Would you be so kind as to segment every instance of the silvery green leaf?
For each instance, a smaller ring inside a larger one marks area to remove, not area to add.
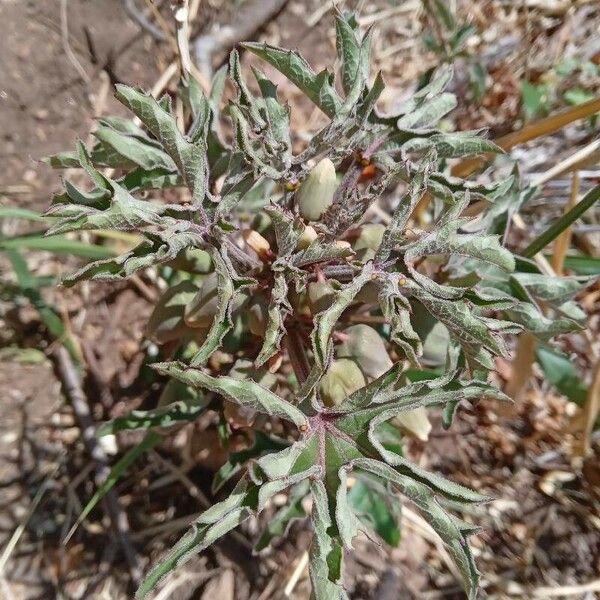
[[[458,255],[473,258],[493,264],[508,272],[514,271],[515,263],[512,253],[500,245],[498,237],[479,234],[464,234],[456,233],[456,226],[450,223],[446,226],[437,228],[431,233],[405,247],[405,262],[413,261],[419,257],[436,254],[447,255]]]
[[[315,600],[349,600],[342,584],[343,549],[338,539],[334,538],[331,533],[332,529],[332,520],[325,485],[320,481],[312,481],[311,486],[311,492],[313,499],[312,521],[314,533],[309,555],[309,570],[312,586],[312,594]]]
[[[286,316],[292,312],[292,308],[287,298],[288,290],[288,285],[284,273],[276,273],[267,311],[268,319],[263,344],[259,354],[255,362],[257,366],[261,366],[273,356],[280,348],[282,338],[285,332],[284,323]]]
[[[172,260],[184,249],[190,247],[198,247],[204,245],[203,237],[198,233],[187,231],[179,231],[175,229],[168,229],[163,232],[155,234],[145,233],[146,239],[135,248],[117,257],[92,262],[73,273],[66,276],[63,280],[63,285],[70,286],[84,279],[89,279],[109,281],[125,279],[138,270]]]
[[[241,45],[251,52],[269,63],[283,74],[303,92],[307,95],[307,97],[329,116],[333,116],[341,106],[342,102],[335,90],[331,75],[326,71],[316,74],[307,62],[296,52],[279,48],[265,44],[253,42],[246,42]]]
[[[171,363],[156,363],[155,368],[162,374],[173,377],[189,385],[202,389],[207,389],[224,396],[229,400],[240,405],[252,408],[258,412],[290,421],[298,426],[306,426],[306,416],[292,404],[254,382],[248,380],[240,381],[227,376],[213,377],[196,368],[186,367],[180,363],[173,362]]]
[[[369,265],[366,265],[361,273],[355,276],[353,281],[342,287],[336,294],[335,299],[330,308],[319,313],[315,318],[315,324],[311,337],[314,355],[316,364],[323,368],[329,355],[331,342],[330,339],[331,333],[343,311],[350,305],[356,295],[371,277],[372,269]]]
[[[361,67],[360,54],[361,56],[360,43],[357,35],[358,29],[358,24],[354,15],[349,15],[335,14],[336,30],[336,46],[338,56],[341,62],[342,82],[343,89],[347,93],[352,87],[356,79],[358,71]],[[368,72],[362,75],[367,76]]]
[[[365,123],[373,113],[377,101],[385,89],[385,83],[381,74],[381,72],[378,72],[373,84],[365,96],[357,105],[357,118],[360,123]]]
[[[158,169],[164,169],[168,171],[174,171],[176,166],[172,159],[163,151],[150,144],[146,143],[138,138],[134,136],[119,132],[109,127],[103,126],[99,126],[94,133],[94,136],[104,144],[111,147],[120,155],[124,157],[136,165],[147,170]]]
[[[177,341],[182,342],[194,339],[197,331],[187,325],[184,318],[185,308],[198,292],[198,287],[191,281],[185,280],[168,288],[157,301],[151,314],[146,327],[146,336],[158,344]]]
[[[241,153],[235,152],[230,154],[227,172],[220,194],[220,199],[215,209],[215,219],[230,219],[232,212],[239,203],[252,188],[256,182],[252,169],[247,165]]]
[[[277,87],[259,70],[253,67],[253,72],[258,84],[263,97],[264,111],[268,125],[268,131],[269,137],[276,147],[276,151],[280,154],[288,169],[291,150],[290,125],[290,114],[291,110],[289,106],[280,104],[277,97]]]
[[[522,325],[524,329],[532,333],[541,339],[546,341],[557,335],[579,330],[583,329],[582,324],[576,320],[568,317],[558,316],[551,318],[546,316],[534,305],[523,302],[519,302],[506,312],[508,318],[513,322]]]
[[[464,133],[453,133],[435,134],[428,137],[424,137],[414,138],[406,142],[403,147],[404,152],[409,153],[425,154],[431,150],[435,150],[439,158],[451,158],[467,156],[485,153],[499,153],[503,152],[501,148],[492,142],[476,135],[471,133],[466,132]]]
[[[101,425],[96,434],[100,436],[114,434],[121,431],[159,427],[167,427],[177,423],[195,421],[205,410],[207,403],[206,398],[200,394],[189,394],[189,398],[182,399],[182,394],[180,390],[177,395],[180,399],[172,403],[147,411],[135,410],[124,416],[116,418]],[[167,386],[171,383],[181,385],[173,379]]]
[[[215,266],[218,281],[217,294],[217,309],[206,337],[200,348],[191,360],[191,364],[195,366],[204,365],[212,354],[221,344],[225,335],[233,328],[232,314],[236,297],[244,289],[256,282],[251,279],[241,277],[237,274],[228,257],[225,247],[218,249],[213,247],[210,251],[211,257]]]
[[[406,114],[399,119],[397,123],[398,129],[403,130],[410,131],[426,129],[430,129],[435,126],[437,122],[457,106],[457,101],[455,95],[448,93],[443,93],[422,104],[412,112]]]
[[[177,166],[186,184],[192,192],[193,203],[200,206],[206,195],[207,178],[206,147],[202,140],[192,143],[180,132],[173,116],[151,96],[128,86],[117,84],[117,90],[116,97],[126,106],[135,113],[154,136],[162,145],[164,149]]]
[[[382,241],[375,255],[375,261],[380,262],[387,260],[390,256],[395,245],[399,243],[403,238],[406,226],[415,206],[420,199],[423,190],[425,187],[431,164],[428,160],[420,164],[410,183],[409,188],[406,193],[402,196],[398,205],[383,235]]]
[[[292,265],[296,267],[301,268],[311,265],[352,256],[354,253],[352,249],[346,246],[333,243],[327,243],[317,239],[309,245],[306,249],[296,252],[292,257]]]
[[[254,552],[260,552],[271,545],[271,542],[276,538],[285,536],[292,522],[306,518],[308,516],[303,506],[303,498],[308,494],[308,485],[300,482],[291,494],[287,503],[269,520],[256,543],[254,547]]]
[[[440,70],[432,79],[428,84],[417,91],[407,100],[394,109],[393,113],[390,117],[396,117],[413,112],[426,101],[434,98],[441,94],[447,86],[452,78],[453,72],[452,67],[444,66]]]
[[[138,168],[124,175],[124,177],[117,182],[130,192],[141,190],[158,189],[162,189],[175,187],[179,187],[183,185],[183,181],[178,173],[169,171],[162,169],[154,169],[149,171],[141,168]]]
[[[213,478],[212,487],[212,492],[216,493],[233,477],[240,472],[244,464],[250,460],[260,456],[265,453],[281,450],[289,446],[289,443],[284,440],[268,436],[258,430],[255,432],[253,445],[246,449],[230,453],[226,462],[222,465]]]
[[[379,296],[379,303],[384,316],[390,327],[390,340],[398,346],[412,365],[419,366],[419,358],[422,354],[422,343],[420,338],[413,328],[411,321],[410,306],[399,290],[397,283],[397,278],[386,278],[381,288]]]
[[[562,303],[572,298],[592,284],[597,278],[591,277],[587,278],[573,277],[560,277],[529,273],[514,273],[511,277],[515,280],[533,296],[552,303]]]
[[[434,492],[427,485],[397,472],[395,469],[381,462],[371,459],[365,458],[354,461],[354,467],[387,480],[420,509],[424,517],[444,542],[461,573],[469,600],[475,600],[477,592],[479,577],[472,555],[466,540],[467,532],[463,522],[445,512],[436,500]]]
[[[136,598],[145,598],[169,573],[189,559],[194,553],[198,553],[251,516],[255,502],[251,498],[256,494],[257,486],[245,480],[241,480],[227,499],[214,505],[199,517],[192,525],[190,531],[176,543],[162,560],[148,574],[136,592]]]
[[[137,230],[149,225],[169,227],[175,225],[175,219],[167,215],[172,207],[162,204],[155,204],[145,200],[138,200],[119,184],[107,178],[106,182],[112,193],[109,206],[105,209],[98,209],[91,206],[54,205],[51,214],[60,219],[47,231],[48,235],[72,231],[96,229],[110,229],[122,231],[128,231]]]
[[[270,206],[264,209],[271,219],[273,224],[277,244],[278,254],[280,258],[290,255],[296,248],[304,227],[297,217],[295,218],[278,207]]]
[[[71,151],[63,151],[43,158],[43,162],[54,168],[79,168],[80,164],[76,153]]]
[[[269,159],[265,152],[264,145],[259,141],[252,138],[249,123],[241,109],[236,104],[232,103],[229,106],[229,112],[235,127],[235,137],[237,148],[243,153],[250,164],[254,165],[255,170],[259,173],[269,178],[277,180],[281,177],[283,172],[270,164]]]

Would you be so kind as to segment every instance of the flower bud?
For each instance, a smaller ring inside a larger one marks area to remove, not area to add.
[[[270,251],[270,244],[261,234],[256,231],[250,229],[242,230],[242,235],[247,245],[255,251],[257,255],[263,257],[268,255]]]
[[[317,239],[318,235],[315,229],[311,226],[307,225],[304,229],[298,240],[297,245],[297,249],[301,250],[305,249],[309,247],[311,243]]]
[[[268,302],[265,296],[260,294],[253,297],[248,307],[248,326],[252,334],[264,338],[266,330],[268,318]]]
[[[198,289],[191,281],[186,280],[166,290],[156,304],[146,327],[146,336],[156,343],[160,344],[178,341],[182,342],[191,339],[199,340],[203,339],[204,331],[190,329],[183,318],[187,304],[197,295]]]
[[[335,294],[333,287],[329,283],[317,281],[309,283],[307,287],[308,295],[308,301],[313,315],[323,311],[330,307],[334,300]]]
[[[413,437],[422,441],[427,441],[432,427],[428,418],[426,409],[423,407],[417,407],[419,408],[404,412],[392,419],[391,422]]]
[[[344,330],[345,338],[342,344],[337,347],[336,352],[337,356],[353,359],[359,366],[366,377],[374,379],[380,376],[392,367],[393,363],[388,354],[383,340],[376,330],[369,326],[364,324],[356,324]]]
[[[296,200],[300,214],[305,220],[315,221],[319,220],[332,203],[334,194],[337,187],[337,183],[335,167],[332,161],[328,158],[324,158],[314,167],[302,184],[296,195]]]
[[[359,236],[352,246],[357,253],[358,258],[364,262],[373,259],[377,250],[381,244],[384,232],[386,228],[381,224],[366,224],[361,227]]]
[[[320,387],[321,397],[324,404],[330,408],[339,405],[345,398],[362,387],[366,384],[365,379],[360,369],[354,361],[347,359],[340,359],[332,362],[329,368],[321,380]]]

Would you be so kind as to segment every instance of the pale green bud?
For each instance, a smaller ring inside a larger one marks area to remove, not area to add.
[[[357,253],[358,258],[364,261],[371,260],[375,255],[375,253],[381,244],[386,227],[381,224],[366,224],[361,227],[359,236],[353,244],[353,248]]]
[[[348,396],[359,389],[365,386],[366,382],[363,373],[354,361],[347,359],[340,359],[332,362],[329,368],[321,380],[320,385],[321,398],[324,404],[329,407],[333,407],[338,405]]]
[[[365,376],[375,379],[380,376],[392,367],[393,363],[388,354],[383,340],[376,330],[369,326],[364,324],[356,324],[344,330],[345,340],[336,348],[337,356],[342,357],[350,358],[357,362]]]
[[[334,194],[337,187],[337,183],[335,167],[332,161],[328,158],[324,158],[314,167],[302,184],[296,195],[296,199],[300,215],[306,220],[315,221],[319,220],[332,203]]]
[[[308,295],[308,301],[313,315],[323,311],[330,307],[335,298],[335,292],[330,283],[317,281],[309,283],[307,287]]]

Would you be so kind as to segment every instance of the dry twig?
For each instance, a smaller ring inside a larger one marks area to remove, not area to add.
[[[83,391],[79,376],[68,352],[62,345],[57,345],[53,353],[59,375],[64,389],[64,393],[71,405],[81,431],[82,439],[88,452],[96,464],[95,482],[98,487],[103,483],[110,472],[109,461],[103,449],[96,438],[96,428],[92,418],[88,402]],[[142,576],[139,557],[131,542],[129,535],[129,524],[127,516],[122,507],[114,489],[110,489],[106,494],[103,500],[104,505],[125,556],[132,580],[138,585]]]

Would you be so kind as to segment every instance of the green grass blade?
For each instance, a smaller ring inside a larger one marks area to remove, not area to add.
[[[97,259],[108,258],[114,256],[115,252],[109,248],[102,246],[69,239],[65,236],[61,235],[51,236],[46,236],[38,234],[29,234],[0,239],[0,249],[4,250],[9,249],[20,249],[25,248],[35,250],[51,252],[57,254],[65,254],[92,259]]]
[[[122,475],[137,458],[147,451],[156,446],[162,439],[159,435],[153,432],[149,432],[139,444],[131,449],[114,465],[106,479],[100,486],[83,510],[62,543],[67,544],[69,540],[80,525],[111,488],[115,485]]]
[[[0,206],[0,218],[15,218],[31,220],[41,222],[45,222],[46,218],[35,211],[23,208],[18,207],[4,206]]]
[[[25,258],[17,249],[12,248],[5,251],[15,272],[20,290],[21,294],[27,298],[38,312],[44,324],[51,335],[64,345],[74,359],[79,363],[81,358],[78,347],[68,331],[59,315],[49,306],[45,302],[37,289],[38,283],[37,279],[32,276],[28,268]]]
[[[597,185],[585,195],[581,201],[579,202],[570,210],[555,222],[544,232],[529,244],[521,254],[529,259],[534,256],[554,240],[590,208],[600,199],[600,185]]]

